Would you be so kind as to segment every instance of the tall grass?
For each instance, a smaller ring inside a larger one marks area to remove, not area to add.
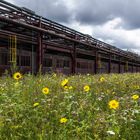
[[[140,108],[139,104],[140,86],[140,74],[126,74],[94,75],[81,75],[69,76],[59,75],[53,74],[51,75],[40,75],[36,76],[30,75],[23,75],[22,79],[16,80],[8,76],[1,77],[0,80],[0,140],[93,140],[91,139],[100,140],[139,140],[140,132]],[[119,105],[114,109],[109,106],[109,101],[115,100]],[[42,90],[44,88],[48,88],[50,92],[44,94]],[[62,86],[63,79],[67,79],[67,83]],[[84,86],[88,86],[90,88],[88,90],[84,90]],[[64,119],[64,122],[60,121]]]

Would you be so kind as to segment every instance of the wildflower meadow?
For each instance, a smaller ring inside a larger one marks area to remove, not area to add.
[[[91,74],[83,75],[78,75],[68,76],[59,74],[39,75],[36,76],[29,74],[22,75],[21,73],[17,72],[12,76],[5,75],[0,78],[0,140],[140,140],[140,98],[139,100],[140,92],[140,73],[131,74],[129,73],[123,74],[111,74],[89,75]]]

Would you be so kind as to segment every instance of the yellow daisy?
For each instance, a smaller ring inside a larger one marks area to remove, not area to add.
[[[63,87],[67,85],[68,83],[68,79],[64,79],[61,83],[62,88]]]
[[[49,94],[49,88],[45,87],[42,89],[42,93],[45,94]]]
[[[39,106],[39,103],[35,103],[34,102],[33,107]]]
[[[84,89],[85,92],[87,92],[91,89],[90,88],[88,85],[85,85],[83,89]]]
[[[108,104],[110,109],[117,109],[119,106],[119,102],[115,100],[111,100],[111,102],[110,100]]]
[[[18,80],[22,78],[22,75],[18,72],[17,72],[13,74],[13,78],[16,80]]]
[[[102,82],[106,81],[105,80],[105,78],[104,77],[100,77],[99,81]]]
[[[69,86],[69,90],[73,89],[73,87],[71,86]]]
[[[68,91],[66,90],[68,90],[68,86],[64,86],[64,88],[63,86],[64,90]]]
[[[60,121],[60,123],[65,123],[69,120],[66,118],[61,118]]]
[[[137,100],[139,97],[140,96],[136,94],[132,96],[132,99]]]

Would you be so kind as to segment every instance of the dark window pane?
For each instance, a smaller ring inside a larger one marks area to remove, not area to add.
[[[56,67],[59,68],[60,63],[58,59],[57,58]]]
[[[1,53],[0,56],[0,60],[1,58],[0,63],[2,65],[7,65],[8,63],[8,54],[6,53]]]
[[[64,67],[69,67],[69,60],[64,60]]]
[[[17,66],[19,66],[19,56],[17,56]]]
[[[25,56],[21,56],[21,66],[25,66]]]
[[[64,64],[63,65],[64,61],[60,59],[57,59],[56,63],[56,67],[59,68],[63,68]]]
[[[30,56],[21,56],[21,66],[30,66]]]
[[[80,68],[80,62],[77,62],[77,68]]]
[[[46,67],[52,67],[52,59],[48,58],[44,58],[43,66],[44,65]]]

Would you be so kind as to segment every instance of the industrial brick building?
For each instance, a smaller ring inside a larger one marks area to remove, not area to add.
[[[11,65],[15,64],[18,68],[18,70],[24,73],[25,72],[37,73],[40,69],[43,73],[48,72],[61,72],[65,74],[78,73],[90,73],[94,74],[99,73],[113,73],[136,72],[140,72],[140,58],[138,55],[131,52],[124,51],[118,48],[98,40],[88,35],[79,32],[64,26],[40,16],[36,15],[35,12],[23,7],[19,7],[9,3],[5,1],[0,1],[0,74],[2,74],[6,69],[9,70]]]

